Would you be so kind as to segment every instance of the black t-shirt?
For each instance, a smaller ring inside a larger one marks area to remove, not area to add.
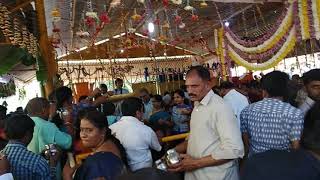
[[[320,180],[320,160],[316,159],[310,152],[304,150],[292,151],[291,152],[278,150],[272,150],[265,152],[256,154],[250,157],[245,164],[241,178],[241,180]]]

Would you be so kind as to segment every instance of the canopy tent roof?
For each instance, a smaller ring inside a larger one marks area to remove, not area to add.
[[[46,18],[47,30],[49,37],[53,36],[53,30],[55,27],[60,29],[59,35],[61,42],[56,50],[58,56],[68,53],[69,55],[62,58],[61,60],[69,59],[90,59],[99,58],[104,59],[112,57],[115,58],[132,58],[150,56],[149,48],[150,42],[146,38],[136,35],[141,34],[147,35],[149,39],[154,39],[158,40],[160,35],[166,36],[166,46],[156,41],[153,56],[163,56],[165,52],[168,56],[177,55],[203,55],[214,54],[214,49],[213,30],[220,27],[223,23],[228,21],[233,32],[242,37],[249,38],[254,38],[263,34],[268,31],[274,22],[280,15],[285,7],[284,1],[278,0],[269,1],[247,0],[227,0],[229,1],[210,0],[206,1],[208,7],[200,7],[201,0],[191,0],[189,5],[195,8],[194,12],[185,10],[188,1],[183,1],[183,5],[175,5],[170,2],[168,8],[164,8],[162,0],[145,0],[145,4],[138,3],[137,0],[122,0],[122,5],[112,8],[110,4],[116,0],[91,0],[93,9],[92,10],[100,14],[106,10],[111,21],[110,24],[107,24],[96,37],[80,37],[76,34],[81,30],[93,33],[84,23],[84,14],[88,11],[87,0],[65,0],[61,1],[53,0],[44,0]],[[36,12],[32,3],[34,0],[2,0],[1,3],[7,7],[12,12],[11,16],[18,18],[20,22],[28,28],[28,31],[39,37],[39,32],[37,23]],[[15,64],[10,68],[15,71],[18,78],[25,79],[24,73],[36,69],[32,66],[22,66]],[[127,39],[128,35],[123,35],[133,30],[135,30],[133,41],[144,42],[141,46],[134,46],[128,47],[124,45]],[[147,27],[149,22],[155,22],[158,18],[160,25],[156,25],[155,32],[148,36],[146,33]],[[304,44],[299,45],[291,55],[310,53],[310,48],[304,48]],[[55,8],[59,10],[61,19],[58,23],[53,24],[52,16],[52,12]],[[175,23],[175,16],[177,12],[181,19],[185,24],[185,28],[179,28],[179,24]],[[135,12],[141,15],[142,19],[138,22],[134,22],[131,17]],[[3,36],[0,31],[0,45],[8,45],[8,41]],[[159,27],[169,22],[168,32]],[[197,15],[200,19],[197,21],[192,20],[192,14]],[[91,47],[91,45],[102,41],[106,41],[98,45]],[[319,49],[318,41],[314,48]],[[112,38],[121,34],[122,36],[118,38]],[[121,49],[125,49],[124,53],[121,53]],[[4,57],[1,52],[0,59]],[[205,45],[201,40],[205,39]],[[79,49],[85,49],[80,52]]]
[[[228,21],[231,27],[237,34],[244,35],[248,32],[253,37],[261,35],[268,30],[276,18],[281,14],[284,4],[280,2],[270,2],[262,4],[252,3],[226,3],[207,1],[208,6],[204,8],[200,7],[201,1],[196,1],[190,0],[190,5],[195,8],[194,12],[183,10],[188,3],[184,0],[182,5],[175,5],[170,2],[168,8],[164,8],[162,1],[156,1],[146,0],[144,5],[134,0],[121,1],[121,5],[111,9],[111,5],[112,0],[92,0],[92,6],[94,11],[100,14],[106,9],[111,20],[110,24],[106,25],[104,29],[95,37],[80,37],[76,35],[80,30],[94,33],[85,25],[84,20],[85,14],[88,10],[87,1],[83,0],[46,1],[46,13],[49,36],[53,34],[54,24],[53,26],[51,13],[56,7],[61,11],[61,21],[55,24],[55,27],[60,28],[62,44],[57,50],[58,56],[65,54],[66,50],[71,51],[90,45],[93,39],[97,42],[115,36],[133,29],[138,33],[145,34],[148,28],[147,27],[149,22],[155,22],[158,18],[160,25],[155,27],[155,32],[150,34],[150,38],[159,38],[160,35],[166,36],[168,43],[176,45],[183,48],[194,52],[199,55],[203,55],[208,53],[208,49],[198,42],[201,37],[207,41],[209,49],[214,49],[213,30],[220,27],[222,23]],[[182,23],[185,23],[185,28],[181,29],[175,21],[175,14],[181,16]],[[142,20],[138,22],[134,22],[131,17],[135,12],[142,16]],[[167,31],[160,27],[168,21],[170,26]],[[197,15],[200,19],[197,21],[192,21],[192,14]],[[244,17],[246,27],[243,26],[243,17]],[[261,9],[261,16],[258,14]],[[255,18],[251,17],[255,14]]]

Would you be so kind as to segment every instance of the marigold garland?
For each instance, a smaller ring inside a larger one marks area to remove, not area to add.
[[[315,37],[318,41],[320,38],[320,1],[318,0],[312,0],[312,10],[313,20],[313,24],[315,33]]]
[[[245,67],[250,70],[265,70],[271,68],[275,66],[289,54],[293,49],[296,43],[296,30],[294,26],[291,30],[289,35],[286,41],[279,51],[270,59],[263,63],[258,64],[250,63],[245,60],[239,55],[229,46],[228,55],[230,58],[238,64]]]

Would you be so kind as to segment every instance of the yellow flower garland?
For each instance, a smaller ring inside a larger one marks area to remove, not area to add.
[[[320,1],[318,0],[316,2],[317,10],[318,20],[320,24]]]
[[[310,39],[311,35],[310,36],[309,21],[307,9],[308,3],[307,5],[307,0],[299,0],[299,14],[301,29],[302,40],[305,40]]]
[[[266,63],[266,65],[264,66],[257,66],[254,64],[252,64],[238,58],[239,54],[238,56],[234,51],[230,51],[229,49],[228,53],[229,57],[238,64],[242,66],[243,66],[249,70],[265,70],[271,68],[275,66],[289,54],[293,49],[296,43],[296,37],[294,33],[293,37],[292,35],[290,40],[289,38],[288,47],[285,48],[282,53],[278,55],[278,56],[274,61],[270,63]],[[276,54],[275,56],[277,56]]]
[[[219,44],[218,49],[221,65],[221,71],[223,80],[225,81],[227,80],[226,75],[227,77],[227,73],[225,63],[225,54],[224,50],[225,52],[224,41],[224,29],[222,28],[221,27],[218,31],[218,42]]]
[[[293,4],[294,3],[290,2],[291,4],[289,7],[286,17],[278,28],[278,29],[274,35],[268,40],[262,44],[256,47],[246,47],[239,44],[227,33],[226,32],[226,36],[229,42],[235,47],[239,49],[244,52],[252,54],[256,54],[260,53],[265,52],[275,46],[286,34],[289,31],[293,24]]]

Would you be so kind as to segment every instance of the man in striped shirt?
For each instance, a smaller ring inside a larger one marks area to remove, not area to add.
[[[49,163],[42,157],[28,150],[27,149],[27,144],[29,144],[32,138],[33,130],[35,125],[32,119],[26,115],[22,114],[14,114],[6,120],[5,127],[5,132],[9,141],[5,148],[0,152],[5,155],[10,163],[12,172],[14,179],[19,180],[30,180],[43,179],[41,180],[50,179],[55,179],[57,157],[50,158]]]

